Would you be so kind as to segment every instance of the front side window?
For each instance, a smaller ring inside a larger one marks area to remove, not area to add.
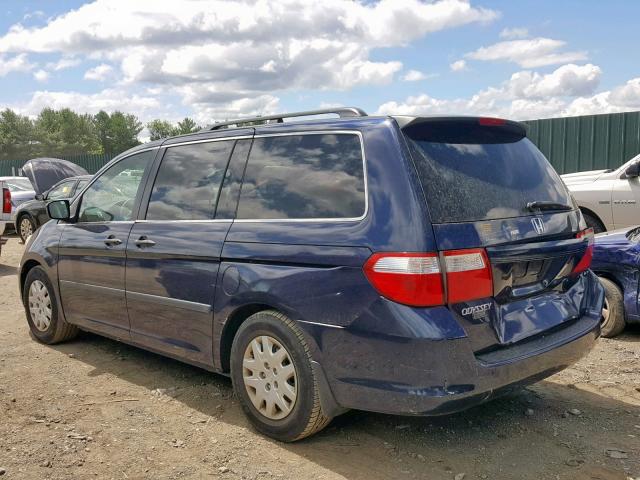
[[[365,213],[365,180],[360,138],[354,134],[308,134],[303,135],[279,136],[256,138],[251,149],[241,192],[237,218],[242,219],[300,219],[357,218]]]
[[[132,155],[117,163],[101,174],[85,192],[81,200],[78,221],[83,222],[128,221],[133,219],[133,210],[137,193],[146,167],[155,155],[155,150]]]
[[[146,220],[207,220],[213,218],[218,194],[235,141],[227,140],[184,145],[168,148],[160,165],[150,198],[146,216]]]
[[[58,185],[52,188],[48,194],[46,199],[50,200],[65,199],[70,197],[73,190],[74,181],[68,181],[70,182],[65,182]]]

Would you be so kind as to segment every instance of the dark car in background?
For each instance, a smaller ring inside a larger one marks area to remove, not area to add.
[[[627,324],[640,324],[640,306],[638,300],[638,294],[640,287],[640,227],[634,227],[617,230],[596,235],[595,239],[592,269],[599,277],[605,289],[605,304],[603,310],[602,336],[613,337],[621,333]]]
[[[46,204],[50,201],[56,199],[72,198],[87,182],[91,177],[85,169],[69,161],[62,159],[44,157],[32,159],[26,162],[22,168],[34,192],[31,196],[30,201],[22,204],[14,213],[12,218],[16,231],[23,241],[45,222],[49,220],[46,210]]]
[[[402,415],[438,415],[461,410],[556,373],[586,355],[599,334],[604,289],[589,268],[593,239],[562,181],[519,123],[487,118],[368,116],[357,108],[243,119],[216,125],[209,130],[141,145],[114,158],[74,200],[55,200],[47,205],[52,219],[30,236],[20,266],[20,289],[32,335],[41,342],[54,343],[72,338],[80,328],[118,339],[231,377],[236,395],[255,428],[283,442],[301,439],[323,428],[335,416],[351,408]],[[309,117],[303,121],[283,121],[299,115]],[[339,114],[339,119],[309,116]]]
[[[50,220],[46,207],[48,201],[63,199],[70,199],[82,190],[93,176],[89,175],[82,175],[84,176],[70,177],[59,182],[43,193],[35,195],[35,199],[23,203],[16,209],[15,216],[15,229],[24,242],[38,227]]]

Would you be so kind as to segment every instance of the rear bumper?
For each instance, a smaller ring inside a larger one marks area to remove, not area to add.
[[[600,333],[600,314],[603,292],[594,276],[590,280],[592,288],[591,308],[586,309],[583,316],[554,329],[513,345],[488,353],[474,354],[466,337],[435,340],[422,338],[403,338],[354,332],[347,329],[326,329],[316,326],[303,325],[323,347],[321,363],[332,398],[338,407],[404,415],[439,415],[460,411],[498,396],[516,388],[539,381],[575,363],[591,349]]]

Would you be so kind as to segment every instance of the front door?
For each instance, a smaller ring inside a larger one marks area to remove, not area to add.
[[[127,246],[126,292],[131,328],[131,338],[135,342],[166,354],[200,364],[211,365],[213,361],[212,333],[213,327],[213,304],[222,247],[232,221],[232,216],[214,219],[219,197],[226,197],[221,192],[221,184],[231,173],[226,171],[231,156],[233,162],[245,162],[251,140],[213,139],[209,141],[166,147],[152,187],[148,188],[140,215],[144,219],[134,223]]]
[[[640,224],[640,177],[629,177],[623,176],[623,178],[615,180],[612,193],[612,205],[613,217],[615,228],[621,228],[633,226]]]
[[[139,192],[145,170],[154,158],[156,151],[150,150],[126,157],[102,173],[73,205],[77,212],[75,222],[64,225],[60,241],[58,271],[62,304],[67,320],[72,323],[119,338],[129,339],[129,321],[126,307],[125,290],[125,264],[127,240],[137,213],[139,202]]]

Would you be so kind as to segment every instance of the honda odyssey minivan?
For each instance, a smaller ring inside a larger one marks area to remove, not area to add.
[[[36,339],[49,344],[71,339],[79,329],[104,335],[231,377],[236,394],[253,425],[262,433],[283,441],[295,441],[319,431],[334,417],[351,408],[402,415],[436,415],[458,411],[546,377],[574,363],[589,350],[598,336],[604,291],[590,269],[593,237],[561,180],[518,123],[494,118],[452,117],[369,116],[355,107],[224,122],[201,132],[148,143],[125,152],[106,165],[73,200],[57,200],[47,204],[51,219],[29,239],[20,269],[20,287],[29,325]]]

